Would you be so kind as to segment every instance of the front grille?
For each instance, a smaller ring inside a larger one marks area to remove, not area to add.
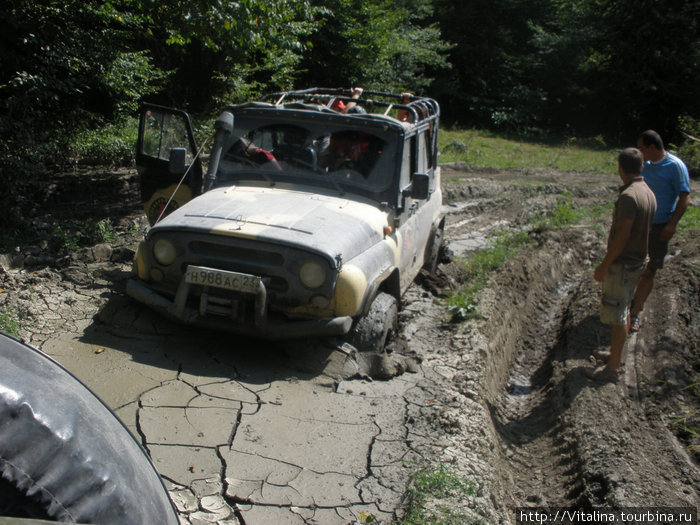
[[[268,251],[260,249],[252,249],[239,246],[232,246],[216,243],[204,241],[193,241],[189,243],[190,250],[193,254],[208,257],[222,257],[241,264],[245,264],[255,262],[259,264],[263,264],[281,266],[284,264],[284,259],[281,253]]]
[[[154,235],[150,240],[154,244],[159,236],[167,237],[176,247],[178,256],[174,263],[162,269],[165,275],[163,284],[174,289],[178,286],[188,265],[193,265],[250,274],[262,277],[267,287],[269,303],[281,306],[294,306],[309,304],[312,296],[320,294],[330,298],[334,283],[333,274],[329,262],[319,255],[294,248],[253,239],[246,239],[203,233],[179,232],[158,232],[158,236]],[[299,281],[298,273],[302,263],[309,260],[315,260],[325,266],[329,277],[323,286],[315,290],[308,290]],[[211,294],[218,296],[230,296],[230,292],[212,289]]]

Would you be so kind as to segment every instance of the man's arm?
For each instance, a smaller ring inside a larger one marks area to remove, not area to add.
[[[669,221],[660,234],[660,240],[667,241],[671,239],[675,233],[677,225],[687,208],[690,200],[688,192],[681,192],[679,195],[674,213]]]
[[[612,240],[604,258],[600,265],[594,270],[594,277],[596,281],[602,282],[610,266],[622,253],[629,239],[634,221],[633,219],[617,219],[614,227],[615,235]]]

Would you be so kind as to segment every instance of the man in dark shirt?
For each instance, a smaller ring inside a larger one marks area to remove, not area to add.
[[[649,232],[656,209],[656,198],[641,176],[643,161],[642,153],[637,148],[627,148],[618,155],[618,171],[623,183],[616,202],[605,257],[594,273],[595,280],[603,283],[600,312],[601,322],[611,325],[611,344],[610,355],[606,365],[585,370],[588,377],[599,380],[616,380],[621,369],[624,345],[629,329],[629,307],[636,285],[645,269],[648,258],[648,244]]]

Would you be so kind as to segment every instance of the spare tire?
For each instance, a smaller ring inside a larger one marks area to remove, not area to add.
[[[0,509],[0,514],[21,511],[27,513],[24,517],[83,523],[116,524],[179,524],[177,513],[169,498],[162,480],[146,452],[112,411],[91,391],[60,364],[40,351],[0,332],[0,492],[0,502],[13,500],[13,509]],[[23,498],[27,503],[17,504],[17,498]],[[13,489],[16,497],[6,495]]]

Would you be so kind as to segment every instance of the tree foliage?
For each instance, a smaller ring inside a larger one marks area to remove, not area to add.
[[[395,91],[425,91],[433,80],[428,72],[447,70],[446,52],[449,46],[442,41],[439,28],[432,18],[432,6],[428,0],[407,0],[399,1],[381,0],[370,2],[359,0],[330,0],[319,3],[317,23],[308,54],[302,64],[301,81],[308,85],[334,86],[352,86],[359,85],[369,89]]]
[[[602,136],[616,144],[631,144],[640,129],[655,128],[670,142],[681,142],[680,122],[697,122],[700,116],[700,4],[695,0],[570,0],[323,0],[103,0],[97,3],[74,0],[16,0],[0,3],[3,26],[0,42],[0,166],[12,191],[0,205],[4,217],[19,217],[27,187],[38,184],[41,163],[62,160],[67,142],[78,132],[86,133],[135,114],[138,103],[146,99],[210,116],[225,103],[241,101],[267,91],[316,85],[330,87],[359,85],[372,90],[426,92],[440,101],[445,121],[512,131],[551,131],[565,135]]]
[[[433,86],[449,106],[454,119],[464,123],[520,130],[531,128],[588,136],[602,135],[617,141],[626,140],[642,129],[655,128],[665,135],[676,135],[679,115],[697,115],[700,111],[700,6],[696,0],[535,0],[472,0],[467,3],[435,0],[437,18],[444,37],[455,44],[449,57],[454,73],[447,81]]]

